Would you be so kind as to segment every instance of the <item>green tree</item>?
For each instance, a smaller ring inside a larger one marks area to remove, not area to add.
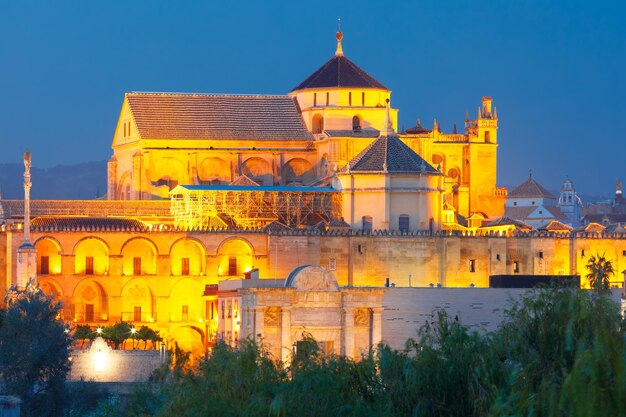
[[[285,375],[277,362],[272,359],[263,347],[250,340],[244,340],[239,349],[234,349],[223,343],[218,343],[211,354],[191,370],[180,369],[174,373],[172,380],[164,385],[161,391],[162,406],[156,415],[162,417],[177,416],[251,416],[260,416],[267,417],[276,386],[284,380]]]
[[[102,329],[101,336],[104,340],[113,345],[113,349],[119,349],[127,339],[131,337],[131,330],[132,326],[128,322],[121,321],[111,326],[107,326]]]
[[[302,417],[315,416],[383,416],[387,403],[378,377],[375,356],[371,353],[357,360],[334,354],[325,354],[314,339],[306,333],[302,340],[298,341],[288,372],[291,378],[279,385],[271,405],[271,416],[298,416]]]
[[[84,347],[85,340],[94,340],[97,334],[91,329],[89,325],[78,325],[74,331],[73,336],[73,340],[80,341],[81,345],[81,351]]]
[[[151,328],[147,326],[141,326],[136,333],[136,339],[144,343],[144,350],[147,349],[147,343],[150,342],[152,343],[152,347],[155,348],[157,343],[163,340],[158,331],[156,331]]]
[[[624,361],[626,354],[619,310],[615,302],[605,294],[570,288],[551,288],[532,291],[513,304],[496,336],[496,347],[507,368],[508,377],[505,384],[501,385],[499,398],[493,410],[493,415],[522,416],[560,416],[624,415],[626,392]]]
[[[378,351],[380,376],[390,403],[389,409],[393,411],[392,415],[409,416],[483,416],[487,414],[497,397],[498,387],[503,379],[503,369],[490,339],[475,332],[471,332],[456,319],[450,319],[444,311],[439,311],[435,321],[426,324],[418,331],[419,341],[409,340],[404,352],[393,351],[388,346],[380,346]]]
[[[61,414],[65,401],[65,380],[70,368],[69,358],[71,339],[63,322],[58,319],[62,305],[46,296],[37,285],[29,284],[25,290],[10,290],[6,297],[7,308],[1,311],[0,330],[0,372],[5,392],[20,397],[22,401],[22,416],[55,416]]]
[[[597,291],[604,291],[609,289],[610,285],[610,277],[615,274],[612,262],[606,259],[604,254],[602,255],[597,254],[590,257],[586,266],[589,272],[586,276],[590,283],[591,288]]]

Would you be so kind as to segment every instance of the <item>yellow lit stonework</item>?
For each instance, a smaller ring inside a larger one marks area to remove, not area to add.
[[[626,238],[603,234],[604,226],[595,223],[580,231],[559,230],[536,233],[523,223],[502,217],[507,191],[496,184],[498,115],[490,97],[484,97],[475,119],[467,117],[461,133],[444,133],[436,122],[428,128],[420,124],[398,133],[398,110],[391,107],[391,91],[345,58],[340,42],[335,56],[291,93],[279,96],[148,93],[126,93],[112,142],[113,155],[108,163],[108,200],[33,202],[31,234],[36,250],[38,282],[43,290],[63,302],[63,318],[70,323],[103,326],[123,320],[156,328],[171,343],[200,355],[220,337],[234,346],[244,337],[257,337],[259,328],[279,359],[287,358],[281,347],[290,349],[301,330],[310,325],[327,351],[353,356],[380,341],[383,285],[388,281],[398,287],[488,287],[491,274],[580,275],[584,279],[588,257],[599,252],[612,261],[616,272],[626,269]],[[0,200],[0,270],[4,273],[0,288],[4,292],[18,281],[18,247],[22,244],[24,203]],[[322,288],[311,278],[290,287],[283,285],[293,271],[305,265],[316,265],[311,276],[331,277]],[[361,85],[344,85],[337,81],[338,62],[350,69]],[[322,309],[328,314],[326,325],[308,309]],[[613,285],[621,284],[621,276],[615,276]],[[262,286],[275,280],[273,288]]]

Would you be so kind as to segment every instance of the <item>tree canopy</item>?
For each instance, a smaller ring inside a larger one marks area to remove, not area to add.
[[[65,398],[65,381],[70,368],[69,357],[71,340],[69,336],[67,326],[59,319],[61,304],[50,298],[31,282],[25,290],[11,290],[6,297],[7,308],[0,311],[0,376],[4,383],[3,389],[6,393],[18,396],[22,401],[22,416],[58,416],[63,409]]]

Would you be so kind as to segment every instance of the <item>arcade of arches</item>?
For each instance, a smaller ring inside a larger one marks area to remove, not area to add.
[[[104,326],[123,320],[138,326],[147,325],[154,327],[170,342],[176,342],[183,348],[199,355],[212,343],[216,327],[216,296],[204,296],[206,285],[216,285],[221,276],[231,279],[241,278],[244,273],[255,267],[267,268],[264,245],[265,239],[260,236],[254,241],[236,237],[207,236],[203,239],[189,237],[182,233],[178,236],[144,234],[140,237],[132,233],[99,233],[97,237],[85,232],[72,233],[55,233],[55,237],[42,233],[34,239],[37,250],[37,268],[39,283],[44,292],[62,301],[64,319],[75,324],[88,324],[92,326]]]

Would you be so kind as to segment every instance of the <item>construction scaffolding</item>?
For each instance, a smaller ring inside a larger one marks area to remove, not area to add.
[[[330,187],[276,186],[191,185],[180,185],[170,191],[171,205],[171,212],[174,217],[175,226],[187,229],[205,229],[235,227],[252,229],[261,228],[272,222],[277,221],[289,227],[301,227],[325,221],[337,220],[341,218],[341,193]]]

